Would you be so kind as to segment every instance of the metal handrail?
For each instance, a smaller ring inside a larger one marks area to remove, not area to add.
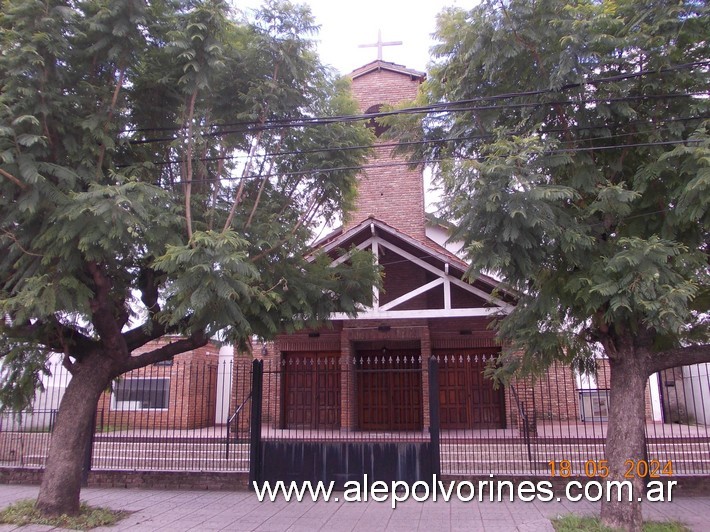
[[[232,423],[236,418],[237,422],[237,431],[238,429],[238,416],[240,412],[251,398],[252,394],[251,391],[235,411],[228,419],[226,425],[227,434],[226,437],[226,453],[225,458],[228,459],[229,458],[230,434],[230,427]]]
[[[523,422],[523,438],[526,444],[529,462],[532,464],[532,457],[530,435],[529,430],[528,417],[523,406],[520,401],[518,394],[513,385],[511,383],[510,388],[518,410]]]

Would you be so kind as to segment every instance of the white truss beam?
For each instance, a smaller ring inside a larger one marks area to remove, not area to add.
[[[379,237],[375,237],[381,246],[394,252],[404,258],[409,260],[418,266],[448,281],[452,284],[481,298],[492,304],[508,310],[512,310],[512,306],[499,299],[492,296],[488,293],[445,273],[441,270],[393,244],[384,240]]]
[[[439,278],[401,296],[380,307],[380,310],[385,311],[390,310],[409,300],[438,286],[444,284],[444,279]]]
[[[485,317],[508,314],[514,307],[484,291],[465,282],[449,274],[449,264],[445,261],[443,270],[427,262],[378,235],[374,224],[369,224],[372,236],[355,247],[359,250],[370,249],[375,258],[376,264],[379,263],[379,254],[382,249],[391,251],[437,277],[436,279],[414,289],[385,304],[380,306],[380,292],[378,287],[373,286],[373,307],[364,309],[354,318],[343,313],[338,313],[331,315],[331,320],[370,319],[426,318],[463,317]],[[438,309],[399,310],[395,308],[430,290],[443,285],[444,308]],[[452,285],[472,294],[495,306],[491,307],[461,308],[452,308],[452,298],[451,289]],[[350,259],[352,252],[348,252],[332,262],[332,266],[340,265]],[[337,243],[331,243],[328,247],[334,247]]]
[[[330,316],[330,320],[352,320],[395,319],[428,318],[445,318],[468,317],[487,317],[499,315],[507,315],[509,310],[497,307],[483,307],[481,308],[432,309],[412,310],[397,310],[383,311],[381,308],[376,311],[372,309],[366,309],[361,312],[354,318],[344,313],[335,313]]]

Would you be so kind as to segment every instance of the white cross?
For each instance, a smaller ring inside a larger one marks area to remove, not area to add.
[[[377,59],[382,61],[382,48],[385,46],[390,46],[403,45],[402,41],[384,42],[382,40],[381,34],[381,30],[378,30],[378,40],[376,43],[359,45],[359,48],[372,47],[378,47],[378,54]]]

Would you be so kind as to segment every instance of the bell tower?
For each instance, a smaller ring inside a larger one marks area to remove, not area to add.
[[[344,225],[345,232],[369,217],[373,217],[419,240],[425,240],[425,222],[423,176],[419,168],[413,170],[408,167],[406,157],[393,155],[391,141],[378,140],[371,156],[359,178],[356,210],[350,214]],[[353,94],[358,103],[362,113],[377,113],[383,105],[391,105],[415,98],[419,86],[425,78],[425,74],[393,63],[377,60],[356,70],[350,74]],[[379,126],[375,125],[375,134],[381,133]]]

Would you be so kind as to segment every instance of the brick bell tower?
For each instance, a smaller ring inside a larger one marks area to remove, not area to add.
[[[411,170],[407,165],[406,157],[392,155],[391,141],[381,140],[376,144],[371,157],[366,164],[367,168],[360,174],[355,211],[348,216],[343,227],[345,232],[369,217],[373,217],[422,242],[425,238],[425,221],[423,175],[419,169]],[[383,105],[391,105],[415,98],[419,86],[425,78],[425,74],[400,65],[380,60],[376,60],[350,73],[353,94],[359,105],[361,113],[371,113],[379,111]],[[380,133],[379,128],[375,126],[376,134]]]

